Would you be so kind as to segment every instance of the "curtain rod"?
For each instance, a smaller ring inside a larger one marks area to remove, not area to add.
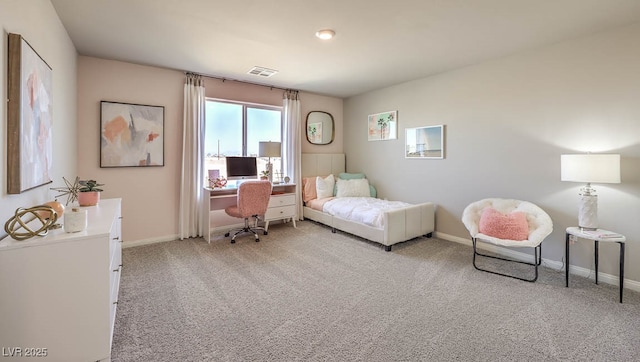
[[[284,88],[276,86],[264,84],[245,81],[240,80],[221,77],[197,73],[188,71],[184,71],[185,75],[192,74],[199,75],[203,77],[220,80],[224,83],[226,81],[231,81],[252,85],[266,87],[271,89],[271,90],[275,89],[279,89],[285,91],[291,91],[300,92],[297,90],[288,88]]]

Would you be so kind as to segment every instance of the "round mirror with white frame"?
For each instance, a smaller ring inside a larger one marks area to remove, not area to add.
[[[309,143],[317,145],[326,145],[331,143],[334,139],[334,134],[335,130],[333,117],[330,113],[321,111],[312,111],[308,113],[306,120],[306,136]]]

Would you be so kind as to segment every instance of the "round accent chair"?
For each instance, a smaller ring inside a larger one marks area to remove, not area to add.
[[[469,204],[463,211],[462,221],[470,233],[473,247],[473,264],[476,269],[487,272],[530,282],[535,282],[538,277],[538,267],[541,263],[541,243],[553,231],[553,224],[549,215],[538,206],[530,202],[512,199],[486,198]],[[535,274],[533,278],[526,278],[481,268],[475,263],[478,256],[535,266]],[[534,259],[533,263],[479,253],[477,245],[478,241],[502,247],[526,247],[534,249]]]

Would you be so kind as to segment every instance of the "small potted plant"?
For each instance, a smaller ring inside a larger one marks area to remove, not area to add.
[[[262,171],[261,170],[260,179],[263,180],[268,180],[269,178],[269,171],[270,170],[266,169]]]
[[[98,187],[105,185],[101,184],[94,180],[81,180],[79,182],[80,186],[78,196],[78,202],[80,206],[92,206],[97,205],[100,199],[100,192],[104,190]]]

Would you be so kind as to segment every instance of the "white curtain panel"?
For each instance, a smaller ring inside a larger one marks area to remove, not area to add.
[[[286,174],[290,176],[291,180],[296,183],[297,213],[298,219],[302,220],[303,214],[301,191],[302,186],[301,179],[301,132],[302,128],[301,109],[298,91],[288,90],[284,94],[283,105],[284,111],[284,115],[283,156],[284,167]]]
[[[204,141],[205,107],[205,86],[201,75],[187,73],[184,88],[183,148],[182,153],[182,171],[180,191],[179,222],[179,235],[180,239],[203,236],[205,228],[205,218],[202,209],[202,204],[204,195],[203,188],[203,177],[202,164]]]

